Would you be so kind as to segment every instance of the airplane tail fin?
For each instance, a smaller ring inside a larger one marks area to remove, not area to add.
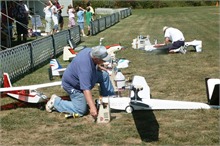
[[[3,76],[4,85],[3,83],[5,89],[7,87],[12,87],[12,86],[8,73],[4,73]]]
[[[65,46],[63,49],[63,60],[65,61],[69,61],[73,59],[76,55],[77,54],[74,50],[74,49],[68,46]]]
[[[220,103],[219,100],[220,96],[219,92],[220,88],[220,79],[208,78],[205,79],[206,86],[206,90],[208,102],[208,104],[213,105],[218,105],[219,107]]]
[[[51,59],[50,64],[51,69],[52,71],[57,69],[61,69],[62,67],[58,61],[57,59]]]
[[[138,92],[138,97],[144,99],[150,99],[151,95],[150,92],[150,88],[147,83],[144,77],[140,76],[134,76],[132,81],[132,85],[135,87],[139,87],[144,88]],[[131,95],[129,96],[133,97],[134,95],[134,91],[131,91]]]
[[[63,68],[60,64],[57,59],[51,59],[50,64],[50,68],[48,68],[48,72],[49,78],[51,81],[53,78],[53,76],[62,76],[62,75],[66,68]]]
[[[75,55],[73,54],[77,54],[77,52],[75,52],[73,48],[71,48],[67,49],[71,52],[71,54]]]

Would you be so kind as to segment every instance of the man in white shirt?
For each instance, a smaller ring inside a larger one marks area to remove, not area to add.
[[[164,28],[163,26],[163,29],[165,41],[164,43],[167,44],[172,43],[169,47],[169,52],[172,53],[179,52],[184,54],[187,52],[184,49],[185,40],[184,36],[182,32],[176,28],[170,27],[165,26]]]

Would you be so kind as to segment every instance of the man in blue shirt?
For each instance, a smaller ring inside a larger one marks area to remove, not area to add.
[[[63,100],[59,97],[55,95],[53,95],[46,105],[46,111],[51,112],[54,110],[61,112],[73,113],[78,114],[81,116],[85,115],[87,112],[87,103],[90,109],[90,113],[95,119],[97,116],[97,110],[94,103],[91,91],[95,84],[99,82],[101,91],[100,92],[101,96],[110,96],[114,95],[114,89],[110,80],[108,73],[104,71],[99,70],[99,65],[103,64],[103,62],[111,60],[111,56],[107,52],[106,48],[103,46],[97,46],[92,48],[86,48],[79,52],[77,55],[68,66],[63,75],[62,80],[62,85],[65,91],[69,94],[71,101]]]

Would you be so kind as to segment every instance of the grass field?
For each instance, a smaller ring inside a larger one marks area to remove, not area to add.
[[[154,98],[201,102],[207,102],[205,84],[205,77],[219,78],[219,8],[214,7],[193,7],[133,10],[132,15],[127,18],[120,21],[121,22],[95,36],[84,38],[80,45],[85,45],[90,47],[99,44],[99,38],[104,37],[103,45],[107,45],[121,42],[120,43],[128,49],[118,52],[116,56],[118,58],[122,57],[131,60],[129,68],[121,70],[124,75],[131,78],[135,75],[140,75],[145,77],[151,90],[151,95]],[[16,109],[1,111],[1,145],[219,145],[220,141],[219,124],[219,110],[179,110],[145,111],[136,111],[132,114],[128,114],[123,111],[112,111],[112,121],[107,124],[98,124],[94,123],[89,115],[76,119],[70,119],[66,120],[62,114],[54,112],[49,114],[46,111],[35,108],[18,108]],[[193,52],[193,48],[188,48],[189,50],[185,55],[179,54],[160,54],[146,52],[142,50],[135,50],[131,48],[132,40],[139,35],[150,35],[151,41],[155,38],[158,38],[158,43],[163,42],[163,35],[162,28],[166,25],[176,27],[183,31],[187,42],[198,39],[203,41],[203,51],[200,53]],[[48,64],[22,79],[12,85],[14,86],[49,82],[47,71]],[[58,95],[67,95],[60,87],[41,89],[48,97],[54,93]],[[14,102],[11,98],[2,98],[1,105]],[[62,62],[62,55],[58,59],[65,68],[69,62]],[[96,87],[93,92],[94,98],[98,97]],[[56,80],[61,80],[57,77]]]

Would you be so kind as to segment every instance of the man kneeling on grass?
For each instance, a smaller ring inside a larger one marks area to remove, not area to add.
[[[78,114],[81,116],[86,115],[88,110],[87,107],[87,103],[91,114],[95,119],[98,114],[95,104],[93,100],[91,91],[95,84],[99,82],[101,90],[100,92],[101,96],[111,96],[115,94],[113,86],[109,77],[109,75],[106,71],[100,70],[99,66],[105,62],[111,60],[111,56],[107,52],[106,48],[103,46],[97,46],[92,48],[86,48],[79,52],[77,55],[68,66],[63,75],[62,80],[62,85],[65,91],[69,94],[71,101],[63,100],[55,94],[51,96],[50,100],[46,103],[46,111],[51,112],[55,110],[59,112],[64,112],[72,114]]]
[[[164,44],[169,44],[171,41],[171,45],[169,47],[169,53],[178,53],[176,52],[184,54],[186,53],[186,51],[184,48],[185,40],[183,33],[180,30],[176,28],[170,27],[164,26],[166,27],[163,27],[164,36],[165,40]]]

